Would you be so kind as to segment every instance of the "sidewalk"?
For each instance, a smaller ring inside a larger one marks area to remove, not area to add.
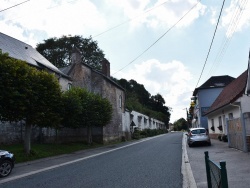
[[[250,154],[242,152],[242,151],[227,147],[229,143],[217,140],[211,138],[212,146],[202,146],[190,147],[186,146],[187,153],[192,172],[197,186],[199,188],[203,188],[207,187],[206,173],[205,162],[205,156],[204,152],[207,151],[209,152],[209,158],[214,162],[218,163],[221,161],[225,161],[226,165],[228,181],[228,186],[231,188],[250,188],[250,180],[249,176],[250,172]],[[186,137],[185,134],[182,136]]]

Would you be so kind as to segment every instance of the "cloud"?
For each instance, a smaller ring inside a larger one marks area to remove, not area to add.
[[[182,62],[175,60],[166,63],[162,63],[155,59],[151,59],[140,63],[136,64],[135,63],[131,69],[125,72],[119,72],[118,79],[123,78],[128,80],[133,79],[137,81],[138,83],[143,84],[147,91],[149,91],[153,95],[159,93],[163,96],[167,106],[171,107],[173,110],[171,120],[175,120],[184,117],[180,115],[186,116],[185,111],[182,110],[189,105],[188,104],[190,101],[190,97],[192,93],[190,92],[193,88],[190,87],[190,83],[193,78],[191,73],[188,69]],[[116,72],[113,69],[112,72]]]
[[[39,0],[37,1],[30,1],[24,4],[4,12],[0,20],[1,28],[6,28],[5,31],[9,33],[13,33],[15,32],[10,32],[13,28],[18,30],[19,35],[10,35],[21,40],[20,33],[24,33],[25,30],[32,31],[32,30],[41,31],[46,31],[47,38],[50,37],[59,37],[63,35],[71,34],[72,35],[89,33],[89,36],[92,32],[91,31],[100,29],[105,25],[106,21],[102,15],[97,9],[95,5],[89,1],[72,1],[68,2],[62,1],[56,1],[57,3],[53,1],[47,0]],[[4,1],[7,7],[13,6],[13,4],[17,4],[17,1]],[[28,43],[34,45],[35,38]],[[35,37],[34,35],[29,37]]]
[[[171,27],[194,6],[198,2],[195,0],[159,0],[154,3],[149,0],[133,0],[121,1],[111,0],[112,4],[119,9],[120,9],[126,18],[131,21],[129,25],[133,28],[141,27],[144,23],[148,27],[153,29]],[[204,14],[206,6],[199,3],[186,17],[185,15],[185,20],[179,23],[176,27],[186,27],[193,23],[198,17]]]

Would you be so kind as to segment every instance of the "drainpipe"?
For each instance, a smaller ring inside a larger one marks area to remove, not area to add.
[[[240,112],[240,118],[242,123],[243,129],[243,133],[242,131],[243,136],[244,152],[247,152],[246,135],[245,122],[244,122],[242,110],[241,105],[238,105],[230,103],[231,106],[234,106],[239,108]]]

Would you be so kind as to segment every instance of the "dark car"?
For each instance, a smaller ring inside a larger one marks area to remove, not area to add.
[[[201,127],[199,128],[191,128],[188,133],[187,136],[187,143],[190,147],[194,145],[195,144],[205,144],[211,146],[211,143],[210,138],[206,129]]]
[[[0,178],[3,177],[5,177],[9,175],[14,167],[15,162],[15,158],[13,153],[7,152],[9,151],[0,150]]]

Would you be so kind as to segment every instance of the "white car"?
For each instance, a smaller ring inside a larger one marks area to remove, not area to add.
[[[187,138],[187,143],[189,146],[190,147],[196,144],[205,144],[209,146],[211,146],[211,141],[207,131],[205,128],[192,128],[188,131]]]

